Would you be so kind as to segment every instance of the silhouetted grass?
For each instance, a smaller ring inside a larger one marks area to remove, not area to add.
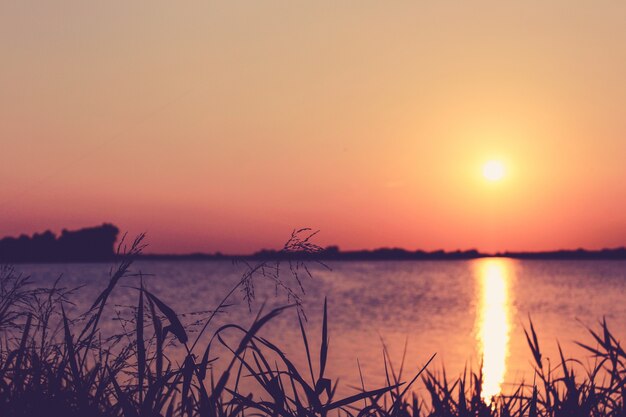
[[[143,236],[139,236],[128,248],[120,248],[126,255],[110,275],[110,281],[85,313],[75,318],[68,317],[66,309],[77,289],[62,288],[58,279],[51,288],[34,288],[28,279],[9,267],[0,268],[0,416],[123,416],[127,417],[182,416],[233,417],[255,416],[298,417],[336,415],[349,417],[490,416],[626,416],[626,354],[603,321],[598,332],[589,330],[594,344],[579,344],[598,359],[592,368],[586,370],[578,361],[561,356],[558,364],[552,367],[543,360],[536,332],[530,321],[526,334],[535,362],[535,379],[531,385],[520,384],[511,394],[499,396],[487,404],[481,398],[481,374],[469,372],[453,380],[425,368],[403,380],[403,363],[396,374],[384,345],[383,349],[387,383],[375,390],[362,389],[349,397],[337,397],[337,383],[327,377],[327,362],[329,354],[328,310],[325,304],[319,347],[313,348],[304,326],[300,295],[303,291],[300,273],[308,274],[308,268],[300,261],[288,262],[288,275],[282,278],[279,263],[246,264],[246,272],[218,306],[199,322],[193,338],[163,296],[150,291],[139,275],[139,285],[131,288],[138,296],[131,318],[122,322],[123,332],[106,337],[98,326],[114,289],[131,276],[130,266],[143,247]],[[217,314],[229,306],[229,300],[239,289],[250,304],[254,298],[254,281],[258,279],[268,279],[288,296],[287,305],[259,315],[247,329],[237,324],[222,325],[206,335]],[[301,334],[307,362],[304,370],[292,363],[279,346],[259,335],[265,325],[286,310],[298,308]],[[285,253],[318,250],[310,241],[311,233],[305,229],[294,232],[284,249]],[[184,359],[179,363],[168,356],[173,344],[182,345]],[[414,384],[422,384],[427,398],[417,398]],[[248,391],[243,390],[243,378],[253,381],[254,387]],[[230,354],[217,359],[216,352],[218,348]],[[212,366],[218,359],[221,363],[220,368]]]

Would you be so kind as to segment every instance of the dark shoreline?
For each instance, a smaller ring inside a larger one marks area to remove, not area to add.
[[[507,252],[491,254],[474,251],[468,251],[446,252],[442,251],[428,252],[417,251],[413,252],[399,249],[381,249],[370,251],[324,251],[316,253],[288,253],[268,250],[246,255],[206,254],[202,253],[190,254],[142,254],[135,257],[137,261],[297,261],[327,262],[378,261],[459,261],[488,258],[504,258],[524,260],[563,260],[584,261],[588,260],[615,261],[626,260],[626,248],[606,249],[596,251],[580,250],[569,250],[542,252]],[[20,264],[73,263],[98,263],[116,261],[122,259],[124,255],[92,259],[68,259],[22,260],[4,260],[0,259],[0,263]]]
[[[300,260],[323,261],[399,261],[404,260],[417,261],[422,260],[426,261],[439,260],[447,261],[454,260],[466,260],[495,257],[504,258],[536,260],[626,260],[626,248],[617,248],[615,249],[605,249],[596,251],[580,250],[570,250],[539,252],[505,252],[492,254],[473,251],[463,251],[447,252],[441,251],[429,252],[417,251],[413,252],[400,249],[379,249],[371,251],[360,251],[332,252],[326,251],[315,253],[287,253],[275,251],[263,251],[252,254],[244,255],[202,254],[149,254],[141,255],[139,259],[144,260],[228,260],[232,259],[249,260]]]
[[[251,254],[194,253],[188,254],[145,254],[138,250],[133,256],[142,260],[167,260],[171,261],[186,260],[202,260],[281,261],[374,261],[467,260],[490,257],[497,257],[532,260],[626,260],[626,247],[596,250],[577,249],[536,252],[514,252],[482,253],[475,249],[450,251],[439,250],[433,251],[416,250],[412,251],[401,248],[379,248],[372,250],[359,250],[343,251],[337,246],[330,246],[323,248],[308,241],[315,233],[302,240],[298,233],[309,229],[303,229],[293,234],[289,242],[300,244],[291,247],[287,245],[281,250],[264,249]],[[122,245],[118,239],[119,229],[114,225],[106,223],[98,226],[71,231],[65,230],[58,236],[49,231],[31,236],[22,235],[18,238],[8,237],[0,240],[0,264],[35,263],[56,263],[105,262],[118,260],[127,255],[119,255]],[[137,243],[141,243],[145,235],[139,235]],[[145,248],[143,243],[140,249]]]

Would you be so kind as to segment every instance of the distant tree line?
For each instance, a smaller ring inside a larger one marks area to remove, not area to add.
[[[49,230],[42,233],[37,233],[32,236],[22,235],[16,238],[8,236],[0,241],[0,262],[8,263],[25,262],[82,262],[107,261],[115,258],[115,244],[120,230],[112,224],[104,224],[97,227],[85,228],[73,231],[63,230],[59,237]]]
[[[140,258],[150,260],[221,260],[228,259],[283,260],[290,259],[326,261],[401,260],[467,260],[492,256],[522,259],[555,260],[626,260],[626,251],[625,247],[597,250],[588,250],[582,249],[539,252],[500,252],[493,254],[479,252],[475,249],[450,251],[437,250],[433,251],[416,250],[412,251],[401,248],[380,248],[372,250],[357,250],[343,251],[337,246],[329,246],[312,252],[301,251],[294,253],[281,250],[264,249],[252,254],[242,255],[225,255],[219,252],[212,254],[201,253],[183,254],[142,254]],[[120,230],[112,224],[104,224],[97,227],[84,228],[76,231],[63,230],[58,238],[53,232],[36,233],[32,236],[23,235],[17,238],[9,237],[0,240],[0,263],[55,262],[98,262],[116,259],[115,245]]]

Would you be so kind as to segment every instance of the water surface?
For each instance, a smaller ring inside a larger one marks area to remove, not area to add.
[[[383,382],[385,375],[381,344],[387,345],[397,372],[406,345],[405,372],[415,372],[436,352],[436,359],[429,368],[435,371],[441,370],[444,364],[449,377],[458,376],[464,369],[483,370],[485,397],[497,394],[511,383],[532,378],[531,356],[523,332],[530,314],[539,334],[542,349],[547,358],[557,359],[556,340],[560,340],[566,354],[573,355],[584,361],[590,358],[572,341],[590,341],[584,326],[595,326],[604,316],[618,337],[626,335],[626,261],[522,261],[498,258],[467,261],[333,262],[330,271],[316,265],[311,267],[312,278],[299,271],[305,291],[303,308],[308,318],[309,344],[318,345],[324,297],[328,298],[330,341],[329,375],[339,379],[344,393],[359,385],[357,357],[361,365],[367,388],[374,388]],[[147,286],[180,314],[187,324],[205,317],[237,282],[245,267],[221,261],[138,262],[132,270],[142,272]],[[50,283],[61,273],[65,287],[86,285],[79,291],[73,315],[86,308],[106,284],[110,265],[98,264],[22,265],[17,268],[40,283]],[[287,303],[286,295],[269,280],[259,277],[255,282],[256,301],[252,305],[252,314],[239,291],[231,299],[227,313],[219,315],[216,324],[231,322],[248,325],[265,302],[267,308]],[[264,335],[283,348],[294,362],[303,366],[305,362],[296,311],[291,309],[267,326]],[[136,286],[136,278],[127,278],[114,292],[112,306],[103,325],[104,330],[113,331],[122,324],[115,318],[130,311],[126,306],[137,304],[137,293],[130,286]],[[284,284],[299,292],[299,285],[284,266],[280,276]]]

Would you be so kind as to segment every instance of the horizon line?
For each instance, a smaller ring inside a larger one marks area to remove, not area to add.
[[[372,249],[341,250],[337,245],[331,245],[314,252],[298,251],[294,252],[277,249],[261,249],[251,253],[240,254],[224,253],[220,251],[210,252],[168,253],[141,253],[140,258],[164,258],[173,259],[177,258],[220,259],[263,259],[274,258],[278,259],[299,258],[338,260],[355,259],[435,259],[439,258],[446,259],[468,259],[494,257],[562,259],[590,258],[606,256],[611,259],[626,259],[626,246],[612,247],[607,247],[600,249],[586,249],[581,247],[574,249],[561,249],[538,251],[509,251],[483,252],[476,249],[463,249],[449,250],[439,249],[430,251],[421,249],[411,250],[399,247],[380,247]]]

